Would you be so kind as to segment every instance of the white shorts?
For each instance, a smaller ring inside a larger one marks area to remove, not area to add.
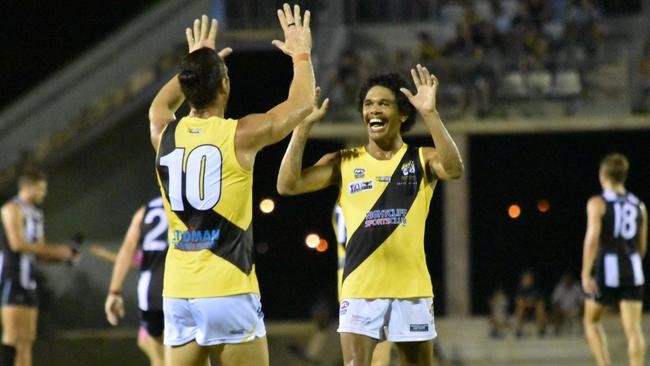
[[[257,337],[264,337],[266,333],[259,294],[243,294],[232,296],[190,299],[170,298],[163,298],[164,324],[164,345],[179,346],[194,340],[201,346],[208,346],[227,343],[243,343],[251,341]]]
[[[338,332],[353,333],[367,336],[380,341],[403,342],[422,341],[434,339],[437,335],[434,324],[433,303],[433,298],[413,298],[411,299],[345,299],[340,302],[339,325]]]

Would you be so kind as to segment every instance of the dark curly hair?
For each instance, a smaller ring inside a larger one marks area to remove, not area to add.
[[[224,62],[214,49],[207,48],[201,48],[183,57],[180,63],[180,72],[178,76],[182,92],[192,107],[196,109],[202,109],[213,102],[221,86],[221,80],[227,77],[227,70]]]
[[[402,124],[400,130],[402,133],[410,130],[415,122],[415,108],[404,94],[400,90],[400,88],[409,88],[406,82],[398,73],[385,73],[370,76],[363,84],[360,89],[357,102],[359,111],[362,112],[363,108],[363,104],[367,94],[370,89],[375,86],[381,86],[391,90],[395,97],[400,115],[406,115],[407,119]]]

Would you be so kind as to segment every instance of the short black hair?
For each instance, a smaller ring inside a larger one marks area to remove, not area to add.
[[[36,167],[27,167],[21,171],[18,177],[18,185],[19,187],[40,182],[47,181],[47,176],[44,171]]]
[[[363,84],[360,89],[358,96],[358,105],[359,111],[363,111],[363,104],[367,94],[370,89],[375,86],[381,86],[387,88],[394,94],[398,108],[398,112],[402,115],[406,115],[407,119],[402,124],[400,130],[402,132],[406,132],[411,129],[415,122],[415,108],[404,94],[400,90],[400,88],[409,88],[403,77],[396,73],[384,73],[370,76]]]
[[[227,77],[227,70],[224,62],[214,49],[207,48],[201,48],[190,53],[183,57],[180,63],[180,72],[178,76],[182,91],[185,97],[193,108],[198,109],[203,109],[213,102],[221,86],[221,80]]]

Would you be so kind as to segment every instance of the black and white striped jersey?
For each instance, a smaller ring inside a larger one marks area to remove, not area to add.
[[[36,280],[34,274],[34,266],[35,258],[34,254],[16,252],[11,249],[4,229],[4,225],[0,225],[0,245],[2,249],[0,264],[0,273],[2,283],[7,283],[11,280],[12,286],[19,286],[26,290],[35,290],[37,286]],[[10,201],[17,204],[21,207],[24,218],[24,239],[30,243],[38,243],[44,236],[43,215],[42,211],[33,205],[22,200],[17,196]],[[9,288],[7,285],[2,288]]]
[[[145,311],[162,310],[162,295],[165,261],[168,245],[167,239],[168,225],[168,221],[163,206],[163,201],[161,196],[150,201],[147,205],[141,225],[141,232],[139,248],[142,252],[142,258],[138,283],[138,305],[141,310]]]
[[[596,278],[599,284],[611,288],[640,286],[644,284],[644,276],[639,248],[640,231],[642,224],[641,201],[631,193],[619,194],[610,190],[605,190],[601,196],[606,204],[606,211],[602,218],[601,232],[599,242],[599,251],[595,267]]]

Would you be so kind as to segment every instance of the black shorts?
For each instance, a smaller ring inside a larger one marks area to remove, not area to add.
[[[38,298],[36,289],[27,289],[21,286],[18,281],[16,281],[9,279],[6,279],[2,282],[2,286],[0,294],[1,306],[12,305],[34,307],[38,307]]]
[[[591,296],[590,298],[596,302],[603,305],[612,305],[617,304],[621,301],[625,300],[632,301],[643,301],[644,286],[632,286],[614,288],[610,287],[602,286],[598,289],[600,289],[600,293],[596,297]]]
[[[161,310],[146,311],[140,310],[140,326],[144,328],[151,337],[157,338],[163,336],[164,324],[164,318],[163,311]]]

